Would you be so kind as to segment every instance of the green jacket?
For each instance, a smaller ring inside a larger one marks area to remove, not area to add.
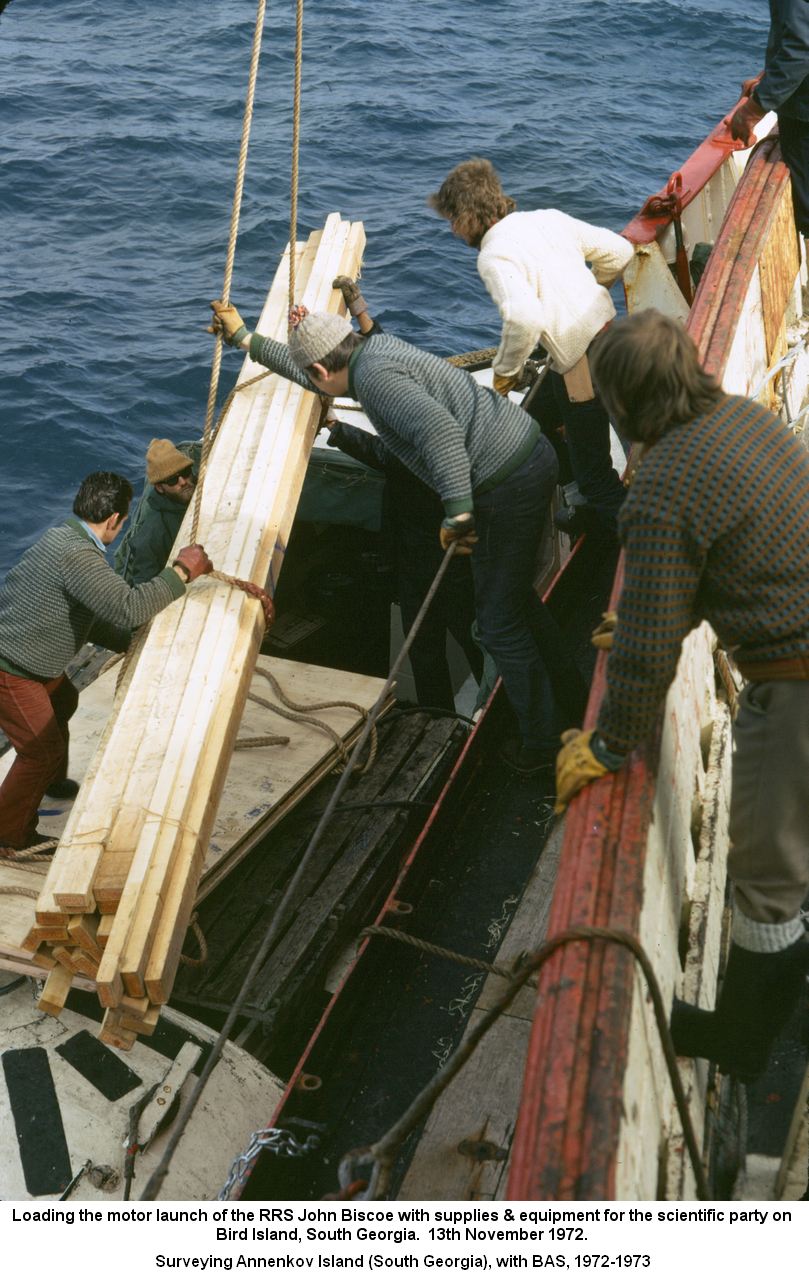
[[[165,566],[188,507],[155,490],[148,482],[130,519],[130,523],[115,554],[115,570],[131,585],[135,586],[154,578]],[[202,448],[201,441],[180,443],[177,448],[189,456],[197,477]]]

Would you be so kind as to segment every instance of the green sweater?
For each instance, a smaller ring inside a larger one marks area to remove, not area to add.
[[[388,334],[377,334],[351,356],[348,387],[393,455],[440,495],[448,516],[473,511],[473,495],[492,488],[519,466],[535,446],[540,436],[538,426],[526,412],[500,395],[478,384],[469,373]],[[294,364],[286,345],[254,332],[250,342],[250,357],[259,363],[313,391],[312,383]]]
[[[147,482],[114,557],[116,572],[132,585],[138,585],[155,577],[166,565],[188,506],[159,492]],[[194,476],[198,474],[203,442],[179,442],[178,449],[188,456],[193,466]]]
[[[742,397],[723,395],[712,412],[668,431],[644,455],[619,516],[619,530],[625,551],[624,577],[612,650],[607,663],[607,692],[598,717],[597,731],[612,751],[625,754],[649,735],[676,669],[684,636],[703,619],[708,620],[725,646],[749,661],[762,662],[809,654],[809,453],[784,423],[760,405]]]
[[[109,628],[121,633],[139,627],[185,592],[185,585],[173,569],[167,568],[151,581],[133,589],[114,573],[105,557],[74,516],[62,525],[47,530],[8,573],[0,594],[0,664],[9,670],[48,680],[59,675],[89,637],[113,645],[104,639]]]

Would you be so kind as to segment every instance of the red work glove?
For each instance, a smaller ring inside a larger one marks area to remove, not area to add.
[[[247,581],[241,585],[243,590],[250,596],[260,601],[264,612],[266,628],[269,629],[274,622],[275,616],[275,609],[273,599],[267,591],[254,583]]]
[[[749,97],[760,82],[763,76],[763,71],[754,76],[747,78],[742,82],[741,89],[741,97]]]
[[[202,546],[198,544],[184,546],[179,552],[172,565],[179,565],[187,574],[187,584],[204,574],[211,573],[213,569],[213,564]]]
[[[746,147],[752,145],[755,140],[753,130],[756,123],[761,120],[766,112],[757,103],[754,98],[748,97],[735,111],[727,122],[733,139],[742,141]]]

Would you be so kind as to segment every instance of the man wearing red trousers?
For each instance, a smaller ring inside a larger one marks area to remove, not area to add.
[[[36,832],[38,804],[46,790],[65,796],[75,795],[78,786],[67,779],[68,723],[77,705],[78,695],[64,669],[88,638],[113,648],[125,648],[130,633],[184,593],[186,585],[199,575],[213,568],[201,545],[183,547],[174,563],[148,582],[132,588],[106,562],[105,549],[118,535],[127,517],[133,489],[126,479],[110,472],[97,472],[86,477],[73,503],[73,516],[60,526],[49,528],[10,571],[0,592],[0,725],[16,750],[16,758],[0,788],[0,857],[44,840]]]

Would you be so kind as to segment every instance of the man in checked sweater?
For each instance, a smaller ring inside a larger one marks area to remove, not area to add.
[[[675,673],[683,638],[707,618],[747,679],[735,722],[728,869],[734,888],[733,943],[715,1012],[675,1002],[671,1030],[679,1054],[708,1057],[746,1082],[764,1071],[772,1041],[785,1023],[805,982],[809,956],[800,911],[809,887],[809,456],[791,430],[767,409],[745,398],[728,395],[701,369],[693,342],[681,326],[653,310],[615,323],[596,351],[592,367],[602,398],[621,429],[646,446],[619,520],[625,555],[624,581],[607,669],[607,689],[594,730],[569,736],[557,762],[557,795],[561,808],[588,782],[622,765],[630,752],[650,736]]]
[[[580,720],[586,700],[585,685],[553,619],[534,592],[533,581],[539,543],[557,477],[557,457],[535,423],[523,410],[477,383],[466,371],[383,332],[366,341],[354,331],[349,320],[335,315],[293,311],[288,345],[248,331],[235,307],[216,301],[214,326],[231,345],[248,349],[253,360],[313,391],[333,397],[350,396],[359,401],[389,452],[439,495],[446,516],[436,529],[444,549],[457,540],[461,552],[471,553],[476,610],[482,643],[495,659],[519,725],[520,739],[512,740],[503,755],[507,762],[524,775],[550,767],[563,720]]]
[[[36,833],[38,805],[45,791],[68,799],[76,794],[77,785],[67,778],[68,723],[78,703],[78,694],[65,673],[65,667],[88,639],[115,649],[125,648],[131,633],[184,593],[187,584],[213,567],[201,545],[183,547],[172,566],[167,566],[150,581],[133,588],[115,574],[104,553],[124,526],[133,492],[128,480],[110,472],[95,472],[84,479],[75,498],[72,518],[46,532],[9,572],[0,593],[0,724],[17,752],[15,760],[0,788],[0,855],[36,844],[45,838]]]

